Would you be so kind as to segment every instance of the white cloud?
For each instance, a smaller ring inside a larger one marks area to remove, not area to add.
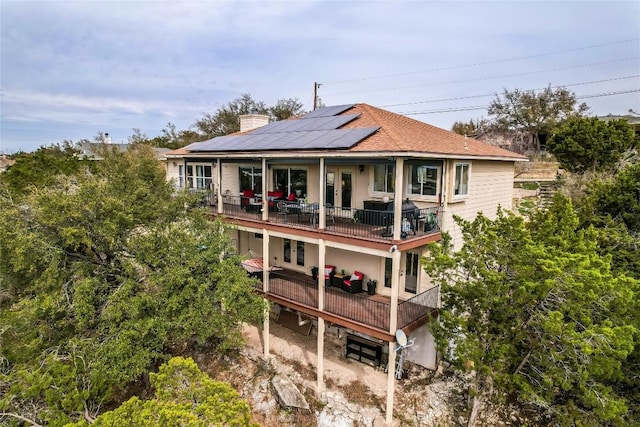
[[[246,92],[270,105],[280,98],[298,98],[310,108],[313,81],[324,83],[319,92],[325,103],[366,102],[378,106],[502,91],[502,87],[532,88],[638,74],[639,61],[536,74],[526,72],[640,55],[638,41],[522,60],[459,68],[453,66],[557,51],[640,37],[637,21],[640,5],[636,2],[497,2],[283,1],[131,2],[93,1],[77,2],[55,1],[50,2],[1,2],[2,132],[3,142],[20,139],[15,132],[45,134],[50,130],[52,141],[68,138],[78,130],[50,123],[82,123],[103,129],[139,127],[153,136],[169,121],[184,129],[200,117]],[[589,104],[613,113],[640,108],[638,96],[588,99]],[[484,115],[484,110],[414,117],[448,128],[453,121]],[[578,90],[593,93],[624,85],[604,84]],[[434,105],[432,109],[470,105],[460,101]],[[520,74],[492,80],[481,77]],[[388,74],[391,78],[367,79]],[[624,83],[639,86],[638,80]],[[393,111],[414,109],[406,106]]]

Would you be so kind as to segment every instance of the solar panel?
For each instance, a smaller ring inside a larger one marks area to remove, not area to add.
[[[335,116],[353,107],[356,104],[347,104],[345,105],[333,106],[320,108],[309,113],[302,117],[301,116],[301,120],[314,118],[321,117]]]
[[[349,148],[377,131],[380,127],[370,127],[368,128],[310,130],[277,133],[232,135],[215,138],[211,140],[193,144],[187,147],[189,151],[196,152],[210,151],[215,152],[261,151],[270,150],[321,149],[344,149]]]
[[[261,134],[285,132],[313,130],[327,130],[336,129],[354,120],[360,116],[359,114],[350,114],[352,115],[332,116],[305,119],[289,120],[274,122],[256,129],[251,132],[251,134]]]

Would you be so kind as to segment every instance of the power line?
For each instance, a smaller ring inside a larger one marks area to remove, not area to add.
[[[478,106],[457,107],[438,109],[433,110],[419,111],[399,112],[398,114],[410,116],[411,115],[434,114],[441,113],[456,112],[467,111],[480,110],[484,110],[488,109],[489,105],[484,105]],[[585,99],[599,97],[611,96],[636,92],[640,92],[640,89],[629,89],[627,90],[618,91],[612,92],[608,92],[578,96],[576,96],[576,99]]]
[[[365,77],[354,79],[330,82],[324,84],[340,84],[371,80],[393,77],[412,75],[432,72],[452,70],[456,69],[467,68],[484,65],[489,65],[515,61],[553,55],[558,54],[581,51],[618,44],[621,44],[640,40],[640,38],[633,38],[624,40],[609,42],[583,47],[569,49],[536,54],[518,57],[509,58],[496,60],[445,67],[437,68],[427,70],[399,73],[386,75]]]
[[[412,105],[441,102],[461,100],[487,97],[494,96],[495,93],[488,94],[472,95],[459,97],[430,100],[384,105],[380,106],[381,108],[398,107],[396,106]],[[620,77],[598,80],[553,86],[549,86],[554,89],[564,87],[577,86],[615,81],[634,78],[640,77],[640,75],[634,75],[630,76]],[[547,89],[546,88],[527,89],[527,91],[539,91]]]
[[[626,61],[640,58],[640,56],[632,56],[634,57],[629,57],[612,60],[586,64],[533,71],[495,76],[482,77],[471,79],[456,80],[436,83],[432,83],[420,85],[408,86],[382,89],[368,90],[342,93],[332,94],[325,94],[325,96],[333,96],[350,95],[364,93],[381,92],[397,90],[413,89],[418,88],[432,86],[439,86],[449,84],[453,84],[469,82],[489,80],[502,78],[523,76],[528,75],[549,72],[566,70],[607,64]]]

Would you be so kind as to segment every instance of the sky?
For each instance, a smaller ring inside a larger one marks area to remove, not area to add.
[[[631,109],[640,114],[640,1],[502,1],[258,1],[0,1],[0,152],[11,154],[69,140],[93,139],[99,132],[108,132],[114,142],[126,142],[135,130],[154,138],[171,122],[179,130],[191,129],[196,120],[246,93],[269,106],[281,99],[298,99],[307,111],[312,109],[314,82],[320,83],[318,95],[326,106],[363,102],[447,129],[455,122],[487,117],[487,107],[502,90],[538,90],[548,86],[564,86],[589,105],[591,115],[626,114]]]

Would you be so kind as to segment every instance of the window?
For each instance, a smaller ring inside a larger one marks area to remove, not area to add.
[[[390,258],[385,258],[385,279],[384,283],[385,287],[390,288],[392,287],[392,282],[391,284],[392,278],[392,259]]]
[[[283,254],[283,258],[284,262],[289,263],[291,262],[291,240],[289,239],[284,239]]]
[[[410,168],[409,184],[407,188],[407,193],[410,194],[428,196],[435,196],[438,192],[438,187],[439,167],[437,166],[423,165],[411,165]]]
[[[279,190],[284,191],[286,195],[294,192],[298,198],[306,197],[307,191],[307,171],[303,169],[290,169],[275,169],[273,174],[274,184],[274,190]]]
[[[257,193],[262,193],[262,173],[261,168],[249,167],[239,167],[239,176],[240,190],[252,190]]]
[[[416,294],[417,292],[417,279],[420,259],[419,254],[411,252],[407,252],[406,255],[405,283],[405,292]]]
[[[374,186],[373,191],[378,192],[393,193],[395,190],[395,178],[394,165],[374,165],[373,169],[374,177]]]
[[[211,187],[212,181],[212,166],[208,165],[189,165],[186,167],[187,173],[186,182],[188,188],[207,189]]]
[[[302,266],[306,265],[305,264],[305,243],[301,241],[297,241],[296,245],[297,249],[297,256],[296,254],[297,261],[297,265]]]
[[[179,188],[184,188],[185,186],[185,180],[184,169],[184,165],[179,165],[178,168],[178,184]]]
[[[455,167],[454,194],[454,196],[463,196],[468,194],[469,172],[470,165],[465,163],[463,164],[456,164]]]

